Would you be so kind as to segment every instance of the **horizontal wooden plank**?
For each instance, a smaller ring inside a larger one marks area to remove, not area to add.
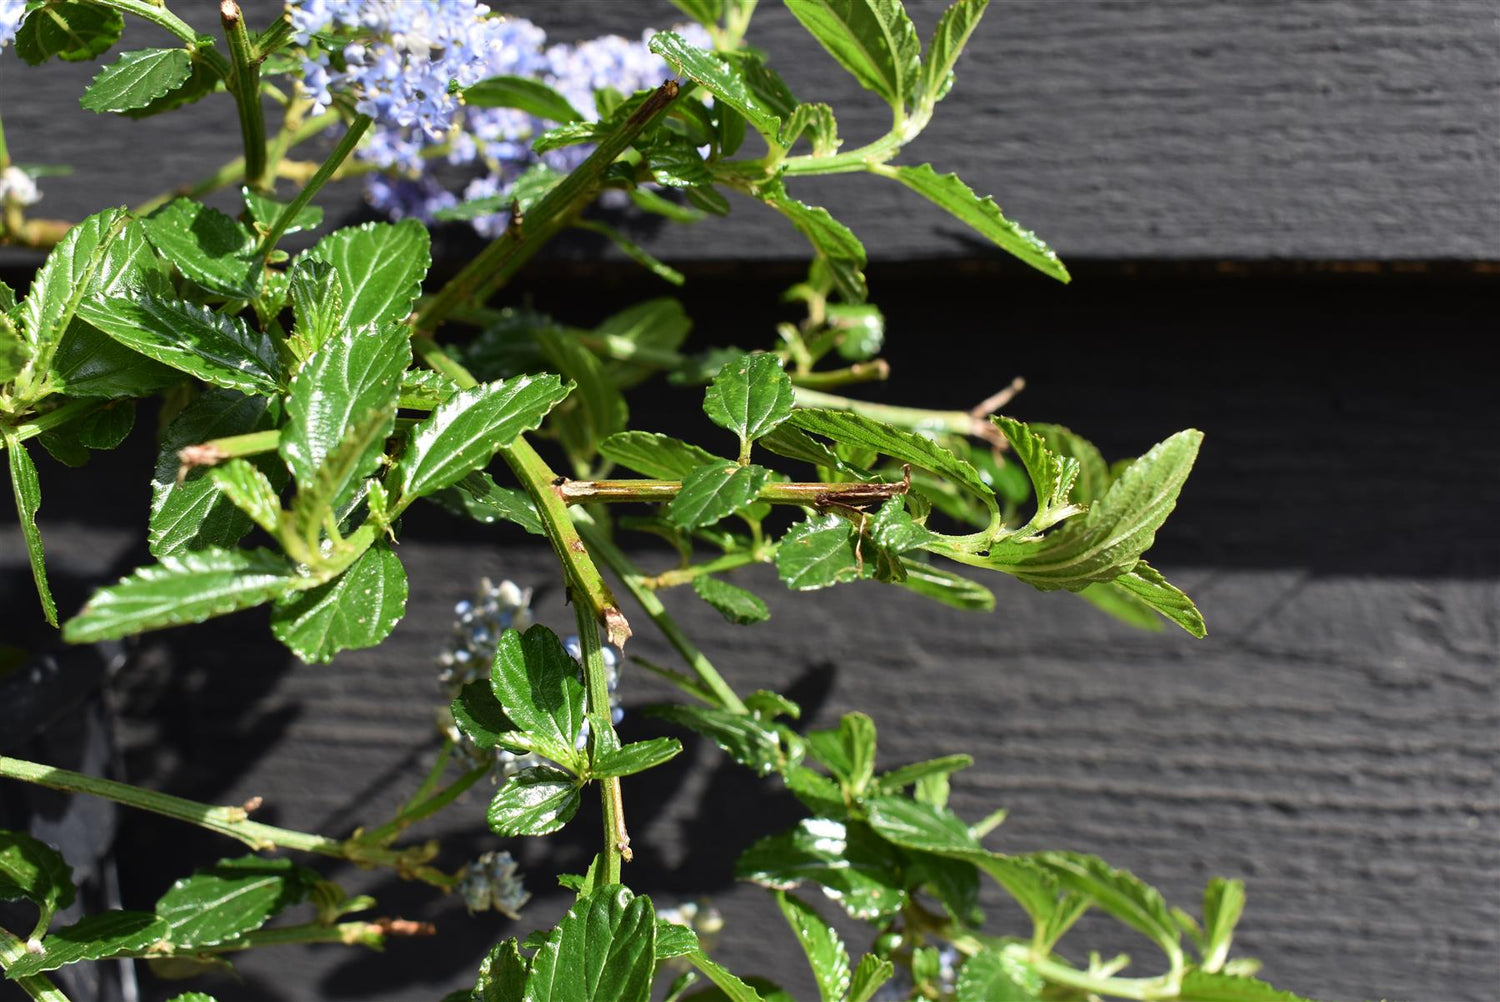
[[[933,124],[903,158],[956,171],[1069,257],[1085,259],[1500,259],[1500,48],[1492,4],[1481,0],[1269,0],[1261,3],[1004,0],[991,7]],[[97,66],[56,64],[33,70],[8,55],[0,61],[0,95],[26,94],[27,101],[1,99],[11,151],[23,162],[72,163],[78,173],[45,182],[46,213],[73,218],[108,204],[132,203],[204,173],[238,153],[231,103],[224,97],[142,126],[82,111],[75,101]],[[995,255],[908,190],[872,177],[796,184],[803,200],[824,204],[865,238],[873,258],[886,259]],[[833,103],[848,144],[865,141],[885,130],[888,113],[880,102],[854,85],[780,6],[767,1],[757,14],[749,39],[769,52],[800,95]],[[805,251],[780,218],[742,201],[729,220],[664,230],[645,239],[653,251],[675,260],[792,258]],[[636,37],[646,25],[664,26],[681,15],[667,3],[521,0],[506,9],[537,20],[559,41],[610,31]],[[326,199],[335,219],[359,210],[359,192],[347,188]],[[916,0],[909,6],[924,34],[943,9],[938,0]],[[252,23],[267,20],[278,3],[247,3]],[[131,44],[148,44],[151,29],[135,28]]]

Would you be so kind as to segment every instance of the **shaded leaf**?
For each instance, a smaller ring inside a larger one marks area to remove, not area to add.
[[[881,774],[876,779],[877,789],[883,793],[894,793],[914,784],[926,777],[934,775],[946,776],[973,765],[973,758],[966,754],[954,754],[910,764]]]
[[[24,833],[0,829],[0,901],[28,900],[37,905],[39,912],[36,928],[39,932],[46,929],[54,913],[72,904],[75,894],[71,868],[57,850]]]
[[[930,564],[914,561],[903,561],[906,578],[898,583],[905,588],[958,609],[984,611],[992,611],[996,605],[992,591],[974,581]]]
[[[17,54],[31,65],[37,65],[53,57],[66,61],[89,61],[108,50],[119,38],[124,28],[124,19],[118,11],[77,0],[66,0],[33,8],[25,17],[16,32],[14,40]]]
[[[488,750],[500,743],[501,737],[516,730],[516,726],[506,715],[492,691],[488,680],[477,679],[463,686],[450,708],[457,726],[480,750]]]
[[[463,89],[465,103],[477,107],[496,107],[520,109],[537,118],[560,123],[580,121],[584,118],[563,95],[541,81],[527,77],[501,75],[487,78]]]
[[[733,584],[701,574],[693,578],[693,589],[705,602],[714,607],[729,622],[741,625],[748,625],[764,621],[770,617],[770,612],[764,601],[754,594]]]
[[[381,540],[370,547],[339,577],[318,587],[281,597],[270,619],[273,634],[305,663],[325,663],[341,650],[374,647],[386,638],[404,614],[408,590],[407,578],[399,558],[387,543]]]
[[[843,714],[837,728],[812,731],[806,735],[809,752],[820,762],[853,794],[861,794],[873,776],[876,748],[876,728],[870,717],[861,712]]]
[[[452,512],[486,524],[501,521],[511,522],[536,535],[545,535],[545,531],[534,504],[524,491],[498,486],[488,474],[476,471],[468,474],[451,486],[432,494],[427,497]]]
[[[159,558],[180,551],[232,546],[251,530],[252,522],[223,492],[220,484],[205,467],[192,469],[179,481],[180,449],[215,439],[274,427],[275,412],[266,396],[248,396],[231,390],[207,389],[180,412],[164,430],[153,479],[148,539],[151,554]],[[252,461],[272,478],[273,490],[285,483],[286,475],[275,462],[259,458]]]
[[[235,939],[245,932],[258,928],[279,910],[301,899],[305,890],[299,871],[288,858],[273,859],[251,855],[222,861],[175,882],[155,904],[155,914],[169,926],[168,937],[175,947],[185,948],[214,946]]]
[[[784,190],[774,188],[765,190],[762,196],[768,204],[782,213],[809,242],[827,267],[841,295],[851,303],[864,302],[867,292],[863,269],[866,263],[866,252],[861,242],[848,227],[836,220],[824,208],[807,205],[787,195]]]
[[[78,614],[64,625],[63,638],[72,644],[124,637],[149,630],[197,622],[262,603],[293,589],[301,581],[294,567],[281,556],[261,550],[244,551],[209,548],[200,551],[176,553],[165,557],[158,564],[141,568],[115,585],[98,590]]]
[[[156,361],[214,385],[254,394],[278,394],[284,377],[274,341],[268,335],[250,328],[243,319],[183,301],[168,300],[150,294],[133,297],[113,296],[88,299],[78,307],[78,316],[125,346]]]
[[[5,971],[7,979],[21,979],[83,961],[106,959],[120,955],[140,952],[167,937],[168,929],[166,922],[147,912],[111,910],[88,916],[43,938],[41,942],[42,951],[36,954],[28,953],[12,962]]]
[[[219,211],[187,198],[178,198],[159,209],[143,222],[147,237],[158,252],[188,278],[209,292],[235,299],[253,298],[262,264],[256,256],[254,236],[239,222]]]
[[[653,706],[646,711],[651,715],[675,723],[708,737],[736,761],[763,776],[779,769],[785,758],[778,733],[775,729],[749,716],[706,707],[680,706]]]
[[[10,428],[3,428],[3,433],[14,501],[37,593],[45,616],[49,624],[55,627],[58,623],[56,606],[47,578],[42,539],[34,518],[41,505],[40,484],[35,465],[26,449]]]
[[[525,769],[506,780],[491,802],[487,811],[487,822],[492,831],[502,836],[547,835],[560,829],[576,814],[580,801],[580,792],[571,775],[565,771],[548,766],[537,766]]]
[[[795,590],[813,590],[856,579],[862,576],[862,568],[855,551],[855,535],[851,527],[836,514],[813,516],[791,528],[781,540],[776,556],[777,573],[788,587]]]
[[[191,56],[183,48],[159,49],[129,51],[98,74],[82,96],[80,103],[84,109],[99,113],[118,112],[142,108],[183,84],[191,74]]]
[[[623,396],[608,376],[601,360],[570,334],[553,327],[543,327],[534,332],[537,343],[552,367],[576,385],[566,406],[559,409],[553,417],[571,454],[588,458],[594,456],[599,441],[625,429],[628,419],[628,410]]]

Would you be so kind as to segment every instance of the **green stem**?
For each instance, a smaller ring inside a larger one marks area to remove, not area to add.
[[[590,522],[580,522],[578,528],[592,550],[616,575],[668,641],[677,650],[721,707],[737,713],[748,713],[747,708],[706,657],[677,625],[654,592],[645,583],[645,578],[624,553],[610,540],[601,527]]]
[[[354,149],[373,121],[368,115],[357,114],[336,147],[290,204],[285,207],[258,246],[257,253],[262,256],[268,255],[289,226]]]
[[[67,996],[47,977],[41,974],[14,980],[15,984],[36,1002],[70,1002]],[[0,968],[8,969],[13,963],[27,955],[25,943],[17,936],[5,929],[0,929]]]
[[[583,600],[606,629],[609,641],[622,649],[630,634],[630,628],[615,598],[594,564],[564,501],[556,486],[560,479],[523,436],[518,436],[512,443],[499,449],[499,453],[535,503],[548,537],[564,569],[567,582],[577,600]],[[418,335],[412,338],[414,353],[432,368],[450,377],[462,388],[475,387],[479,381],[428,336]]]
[[[386,845],[400,832],[441,810],[491,771],[493,761],[471,768],[443,789],[428,796],[429,787],[426,782],[390,822],[359,836],[359,841],[377,845]],[[446,764],[446,759],[441,759],[442,764]]]
[[[104,406],[108,401],[96,399],[75,399],[14,426],[14,436],[17,441],[24,441],[63,425],[76,418]],[[0,448],[4,448],[4,440],[0,438]]]
[[[586,711],[590,727],[590,739],[593,755],[597,756],[606,736],[613,734],[606,670],[597,621],[583,602],[574,602],[587,699]],[[621,881],[621,863],[634,857],[624,819],[620,779],[615,776],[599,780],[603,819],[604,871],[600,876],[603,884],[615,884]]]
[[[12,163],[5,137],[3,125],[3,121],[0,121],[0,172],[10,167]]]
[[[698,577],[729,570],[765,560],[775,552],[775,546],[767,548],[757,548],[733,552],[703,563],[661,573],[654,576],[642,579],[642,584],[654,591],[690,583]]]
[[[1023,947],[1012,946],[1008,949],[1016,951],[1035,972],[1049,981],[1096,995],[1104,995],[1147,1002],[1162,1002],[1177,998],[1181,988],[1167,977],[1133,979],[1113,977],[1099,977],[1044,957],[1035,956]]]
[[[599,193],[605,171],[678,95],[678,83],[668,80],[624,123],[600,143],[584,162],[557,185],[527,213],[520,225],[514,225],[488,246],[440,290],[423,308],[416,323],[419,330],[430,332],[460,306],[473,302],[482,302],[507,282],[513,273]]]
[[[342,843],[332,838],[262,824],[249,820],[248,813],[243,807],[213,806],[114,781],[0,755],[0,777],[15,779],[71,793],[85,793],[194,824],[237,840],[255,849],[284,848],[338,857],[345,857]]]
[[[889,365],[884,359],[856,363],[844,368],[815,372],[787,373],[795,386],[812,389],[827,389],[851,384],[886,380],[890,373]]]
[[[264,187],[267,162],[265,131],[260,95],[259,61],[239,4],[234,0],[222,0],[219,8],[222,25],[230,53],[232,69],[225,83],[235,99],[239,116],[243,143],[246,181],[250,188],[259,191]]]

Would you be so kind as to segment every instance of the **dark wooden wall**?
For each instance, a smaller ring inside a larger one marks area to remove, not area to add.
[[[804,702],[816,727],[858,707],[878,722],[883,763],[970,749],[979,761],[955,783],[955,807],[971,818],[1002,804],[1012,812],[992,843],[1006,851],[1061,847],[1103,854],[1190,906],[1209,874],[1246,876],[1251,896],[1240,942],[1276,983],[1313,997],[1492,1002],[1500,973],[1500,547],[1500,467],[1491,366],[1480,348],[1493,332],[1494,277],[1475,263],[1500,257],[1496,5],[1453,0],[1099,3],[996,0],[939,122],[913,153],[960,172],[1082,264],[1068,289],[996,261],[911,200],[871,183],[826,201],[871,243],[873,295],[888,311],[895,377],[872,396],[939,407],[972,404],[1019,372],[1031,386],[1012,408],[1021,418],[1064,421],[1121,457],[1191,424],[1208,433],[1201,462],[1159,544],[1159,564],[1198,598],[1212,630],[1207,641],[1131,632],[1075,600],[996,579],[997,613],[965,616],[874,585],[794,597],[763,575],[748,579],[773,605],[771,624],[731,628],[689,594],[671,604],[738,688],[782,687]],[[568,628],[548,554],[521,537],[466,529],[435,513],[413,518],[401,547],[414,585],[407,618],[388,645],[316,669],[294,665],[254,613],[145,639],[115,687],[128,778],[215,802],[267,796],[266,820],[333,832],[383,815],[419,777],[430,751],[436,656],[454,604],[481,574],[542,586],[543,620]],[[630,879],[665,903],[708,892],[731,920],[720,958],[738,969],[772,971],[808,998],[791,941],[765,893],[729,879],[736,852],[798,816],[795,803],[696,745],[682,761],[626,790],[640,859]],[[220,1000],[433,999],[468,975],[489,942],[558,916],[567,903],[550,876],[585,861],[596,825],[584,815],[559,844],[512,843],[538,896],[522,925],[481,917],[376,874],[338,873],[380,895],[385,910],[440,922],[442,941],[398,944],[378,958],[325,947],[246,957],[244,985],[213,984]],[[149,419],[121,451],[77,472],[43,461],[46,533],[64,607],[76,607],[92,586],[141,562]],[[724,224],[732,242],[705,231],[663,231],[657,250],[697,265],[685,294],[699,343],[763,343],[800,248],[747,204]],[[235,137],[178,128],[95,157],[74,178],[49,181],[46,207],[63,216],[137,198],[234,154]],[[0,59],[0,113],[23,159],[84,161],[85,138],[125,134],[70,105],[89,68],[30,70]],[[151,860],[181,828],[125,814],[119,842],[126,905],[149,903],[181,869],[234,848],[195,834],[170,861]],[[540,305],[582,322],[660,286],[613,268],[587,297],[557,261],[529,289]],[[518,6],[563,39],[675,19],[666,4],[572,2]],[[805,42],[787,67],[799,89],[832,99],[849,138],[877,131],[875,107]],[[0,531],[0,599],[6,633],[38,637],[19,538],[9,522]],[[483,790],[434,827],[452,864],[498,844],[482,827]],[[631,401],[639,427],[676,428],[696,405],[680,391],[646,388]],[[657,732],[638,710],[666,693],[641,671],[625,678],[630,736]],[[794,25],[768,1],[758,42],[786,52]],[[1093,924],[1080,933],[1148,958],[1147,944]],[[643,624],[633,653],[670,663],[673,655]],[[1418,268],[1330,269],[1330,260],[1420,263]],[[54,89],[17,104],[18,85]],[[991,899],[998,927],[1017,918]],[[181,990],[152,982],[149,1001]],[[924,26],[940,8],[914,4]]]

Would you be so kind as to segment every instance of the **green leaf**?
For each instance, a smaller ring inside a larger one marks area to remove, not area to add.
[[[9,382],[18,376],[32,356],[17,330],[5,315],[6,310],[0,307],[0,384]]]
[[[123,113],[127,118],[138,119],[149,117],[193,103],[223,88],[223,80],[209,64],[200,51],[192,57],[189,75],[185,81],[165,94],[153,100],[143,107],[128,110]]]
[[[288,347],[299,360],[304,361],[342,329],[344,312],[342,284],[332,265],[316,260],[300,260],[290,271],[289,294],[294,316],[294,333],[287,341]]]
[[[252,299],[263,264],[256,258],[254,237],[247,228],[225,214],[187,198],[178,198],[159,209],[144,221],[145,232],[152,245],[185,276],[207,291],[234,299]]]
[[[20,832],[0,830],[0,901],[28,900],[38,906],[39,917],[35,927],[38,933],[45,931],[54,913],[72,904],[75,894],[71,868],[56,850],[29,835]]]
[[[770,137],[777,135],[781,128],[781,119],[753,93],[740,71],[715,54],[699,49],[675,33],[669,31],[656,34],[649,41],[650,50],[663,58],[673,69],[708,90],[715,98],[737,111],[761,134]]]
[[[533,502],[524,491],[498,486],[488,474],[476,471],[468,474],[451,486],[427,497],[452,512],[486,524],[502,521],[511,522],[536,535],[545,535],[545,530]]]
[[[995,606],[995,598],[990,590],[969,579],[929,564],[915,561],[903,561],[907,577],[898,584],[912,591],[958,609],[991,612]]]
[[[1234,931],[1243,911],[1245,903],[1245,890],[1243,881],[1215,877],[1210,880],[1205,890],[1203,902],[1203,968],[1214,972],[1221,968],[1227,958]]]
[[[339,577],[318,587],[284,596],[279,600],[270,620],[273,634],[305,663],[325,663],[342,650],[374,647],[386,638],[403,616],[408,593],[407,578],[399,558],[383,540],[372,545]]]
[[[956,984],[956,1002],[1041,1002],[1041,993],[1045,986],[1043,980],[1022,960],[999,950],[985,950],[968,958],[960,969]]]
[[[781,540],[776,556],[777,573],[786,585],[793,590],[813,590],[863,577],[863,568],[855,549],[855,534],[851,527],[836,514],[810,517],[789,530]]]
[[[536,341],[551,366],[577,386],[567,403],[552,416],[560,430],[571,454],[590,459],[595,453],[599,441],[625,429],[628,419],[628,410],[623,396],[608,376],[601,360],[570,334],[553,327],[544,327],[535,332]]]
[[[525,835],[538,836],[549,834],[562,828],[576,813],[580,803],[580,790],[569,773],[549,766],[537,766],[525,769],[508,779],[492,800],[487,812],[487,821],[491,830],[497,834],[509,837]]]
[[[805,135],[809,138],[814,156],[828,156],[834,154],[842,143],[838,135],[836,119],[830,106],[823,103],[803,103],[796,106],[787,119],[778,142],[783,146],[789,148],[799,136]]]
[[[246,186],[242,186],[240,192],[242,200],[251,217],[261,232],[269,232],[289,203],[283,203],[253,190]],[[300,210],[285,230],[283,235],[288,235],[306,230],[316,229],[323,221],[324,211],[320,206],[307,205]]]
[[[510,938],[493,947],[481,964],[476,984],[472,994],[464,993],[462,1002],[523,1002],[527,964],[520,952],[516,939]]]
[[[862,713],[855,712],[843,715],[837,728],[809,732],[806,736],[809,752],[831,772],[849,792],[856,795],[862,793],[873,776],[876,747],[876,729],[872,719]]]
[[[556,634],[539,624],[522,633],[508,628],[497,641],[495,659],[491,673],[491,688],[496,698],[518,730],[501,738],[505,744],[536,752],[577,774],[582,772],[583,756],[577,749],[584,718],[584,692],[577,662],[568,654]]]
[[[137,953],[166,938],[168,933],[167,924],[150,913],[112,910],[88,916],[43,938],[41,942],[42,952],[35,954],[28,953],[11,963],[5,973],[7,978],[13,980],[25,978],[83,961],[108,959],[122,954]]]
[[[321,469],[354,427],[364,423],[371,414],[382,415],[369,443],[351,467],[340,489],[368,475],[379,465],[384,441],[393,429],[403,370],[411,363],[409,331],[398,323],[385,323],[344,330],[315,350],[292,379],[286,397],[287,420],[277,448],[301,490],[311,490]],[[341,492],[335,489],[330,501]]]
[[[787,890],[807,881],[819,885],[855,919],[878,920],[895,914],[906,904],[907,896],[896,873],[899,862],[893,849],[862,826],[824,818],[805,819],[791,831],[764,838],[750,847],[736,863],[736,876],[775,889]]]
[[[577,901],[533,957],[525,994],[526,1002],[648,1002],[655,965],[655,918],[650,900],[619,885],[608,885]]]
[[[1201,614],[1188,596],[1171,584],[1144,560],[1139,560],[1131,570],[1109,583],[1107,587],[1122,589],[1152,609],[1178,625],[1191,635],[1201,639],[1207,635],[1206,625]]]
[[[964,858],[974,850],[983,851],[966,824],[949,810],[898,796],[867,797],[862,801],[870,827],[888,841],[905,848]]]
[[[1178,433],[1156,446],[1124,470],[1101,499],[1066,525],[1040,538],[1003,541],[992,549],[988,558],[971,560],[1009,573],[1043,591],[1064,588],[1076,591],[1093,582],[1113,580],[1134,569],[1172,509],[1190,471],[1202,439],[1202,432],[1190,430]]]
[[[455,394],[415,427],[399,462],[401,494],[408,498],[422,496],[454,484],[470,472],[487,464],[497,450],[510,444],[518,435],[536,428],[553,406],[567,396],[572,387],[553,375],[526,375],[473,387]]]
[[[779,889],[775,894],[778,905],[807,957],[814,974],[822,1002],[842,1002],[851,982],[850,960],[846,948],[835,930],[806,903]]]
[[[187,302],[164,299],[149,294],[136,297],[113,296],[90,299],[79,305],[78,316],[129,348],[156,361],[214,385],[251,394],[278,394],[284,377],[275,344],[268,335],[251,329],[241,318]]]
[[[853,412],[813,408],[799,408],[789,417],[789,423],[803,430],[826,437],[842,445],[872,450],[954,482],[979,498],[992,513],[998,511],[994,493],[974,466],[922,435],[894,427]]]
[[[667,519],[673,524],[688,529],[710,525],[744,508],[753,502],[770,477],[770,470],[756,465],[741,466],[721,459],[696,468],[683,479],[681,490],[666,508]]]
[[[677,299],[669,297],[657,297],[640,302],[608,317],[593,329],[594,336],[609,342],[617,349],[642,349],[665,352],[676,352],[692,329],[692,322]],[[623,390],[643,381],[657,370],[653,367],[620,361],[613,364],[615,382]]]
[[[849,992],[846,1002],[868,1002],[875,994],[894,974],[895,968],[891,961],[881,959],[871,954],[866,954],[861,959],[852,976]]]
[[[1309,1002],[1303,998],[1290,992],[1279,990],[1264,982],[1248,976],[1237,976],[1200,970],[1189,970],[1183,975],[1180,991],[1177,997],[1181,1002]]]
[[[199,622],[216,616],[258,605],[295,588],[300,580],[295,568],[280,556],[262,550],[244,551],[209,548],[200,551],[178,553],[164,557],[158,564],[141,568],[115,585],[98,590],[79,613],[63,627],[64,640],[73,644],[118,638],[159,628]]]
[[[973,758],[966,754],[954,754],[910,764],[881,774],[876,779],[876,789],[882,793],[895,793],[929,776],[938,775],[947,776],[957,771],[970,767],[973,763]]]
[[[728,622],[740,625],[748,625],[764,621],[770,617],[770,612],[764,601],[751,592],[730,583],[713,578],[708,575],[700,574],[693,579],[693,588],[700,598],[716,609]]]
[[[682,1002],[796,1002],[766,979],[752,977],[747,981],[739,978],[700,950],[686,954],[687,960],[714,984],[715,988],[697,992],[685,998]]]
[[[864,87],[879,95],[894,108],[902,109],[917,93],[921,71],[921,43],[899,0],[785,0],[792,13],[832,56]]]
[[[798,429],[783,423],[759,439],[757,444],[778,455],[808,463],[814,466],[840,472],[854,472],[836,454],[823,443],[807,435]]]
[[[724,12],[723,0],[671,0],[674,4],[687,15],[706,27],[716,27]]]
[[[465,103],[477,107],[517,108],[537,118],[560,123],[582,121],[583,117],[562,94],[538,80],[526,77],[503,75],[488,78],[463,89]]]
[[[298,870],[289,858],[273,859],[250,855],[221,861],[176,882],[155,904],[155,914],[169,926],[169,938],[175,948],[209,947],[234,940],[244,933],[258,928],[279,910],[301,899],[305,889]]]
[[[1026,424],[1004,416],[995,416],[993,420],[1007,438],[1015,455],[1026,469],[1034,491],[1036,511],[1021,532],[1027,535],[1035,534],[1082,512],[1085,508],[1072,502],[1074,488],[1081,470],[1079,460],[1053,452],[1047,437],[1034,431]]]
[[[429,233],[419,221],[407,219],[395,224],[369,223],[342,229],[328,235],[298,260],[323,261],[333,266],[340,280],[344,327],[359,327],[372,322],[404,320],[410,312],[431,262]]]
[[[232,505],[265,531],[274,535],[278,530],[281,511],[279,493],[265,473],[251,462],[237,458],[210,468],[209,478],[215,486]]]
[[[866,252],[861,242],[849,228],[835,219],[824,208],[807,205],[791,197],[778,187],[763,189],[762,196],[766,203],[782,213],[809,242],[827,266],[840,294],[850,303],[861,303],[866,299],[867,291],[863,269],[866,263]]]
[[[774,429],[792,414],[795,396],[791,380],[783,370],[780,359],[771,354],[757,353],[743,355],[724,364],[705,392],[703,410],[714,423],[737,434],[742,443],[753,441]]]
[[[1028,858],[1049,872],[1061,884],[1089,898],[1102,909],[1152,940],[1171,958],[1180,958],[1179,931],[1159,893],[1127,871],[1115,869],[1097,857],[1079,853],[1050,851],[1031,854]]]
[[[205,993],[193,991],[182,993],[172,997],[168,1002],[218,1002],[215,998]]]
[[[159,49],[129,51],[98,74],[86,90],[80,101],[82,108],[98,113],[119,112],[142,108],[183,84],[191,74],[191,56],[183,48]]]
[[[929,164],[913,166],[886,166],[877,172],[892,178],[931,201],[957,219],[963,222],[1004,250],[1041,272],[1065,283],[1071,280],[1069,273],[1055,253],[1032,232],[1007,219],[992,198],[978,196],[957,174],[937,174]]]
[[[1070,458],[1077,461],[1078,472],[1069,495],[1071,500],[1087,505],[1101,497],[1107,490],[1112,480],[1108,464],[1096,446],[1064,426],[1044,423],[1032,423],[1027,426],[1032,434],[1040,438],[1049,450],[1066,460]]]
[[[49,624],[56,627],[58,623],[56,605],[47,579],[42,539],[34,518],[41,505],[40,484],[35,465],[26,449],[11,429],[4,427],[3,431],[14,501],[38,596],[45,616]]]
[[[493,693],[488,680],[475,680],[464,685],[450,706],[456,725],[480,750],[489,750],[501,743],[501,738],[516,730],[516,725],[507,717]]]
[[[654,738],[643,741],[631,743],[604,753],[597,758],[590,770],[594,778],[632,775],[663,764],[681,752],[681,742],[672,738]]]
[[[776,729],[748,716],[711,708],[687,706],[653,706],[646,711],[651,715],[680,725],[708,737],[736,761],[763,776],[778,770],[787,759]]]
[[[68,327],[52,361],[50,376],[54,389],[74,397],[118,398],[147,396],[161,389],[185,381],[182,373],[136,353],[89,324],[76,319]]]
[[[599,452],[605,459],[648,477],[669,480],[682,480],[697,467],[716,462],[724,462],[700,447],[662,434],[639,431],[625,431],[610,436],[599,444]]]
[[[153,477],[148,539],[151,554],[159,558],[181,551],[233,546],[251,530],[252,522],[224,493],[220,484],[203,466],[189,470],[180,481],[180,450],[217,438],[266,429],[274,426],[275,413],[268,398],[211,388],[202,393],[176,416],[164,431]],[[259,457],[254,463],[273,477],[273,490],[285,482],[285,474],[278,465]]]
[[[658,278],[672,285],[681,286],[687,280],[682,273],[656,257],[621,231],[598,220],[589,219],[578,221],[575,226],[599,234],[607,239],[629,258]]]
[[[29,64],[38,65],[53,56],[65,61],[90,61],[106,51],[119,39],[124,27],[123,15],[114,10],[79,0],[65,0],[31,10],[19,27],[14,38],[17,54]]]
[[[922,68],[919,102],[930,107],[945,96],[952,85],[953,67],[988,5],[989,0],[957,0],[943,14],[928,45]]]
[[[125,228],[125,214],[123,209],[109,209],[87,218],[71,228],[51,251],[33,278],[26,298],[19,308],[21,334],[33,348],[57,345],[63,338],[81,301],[105,278],[111,249]]]

